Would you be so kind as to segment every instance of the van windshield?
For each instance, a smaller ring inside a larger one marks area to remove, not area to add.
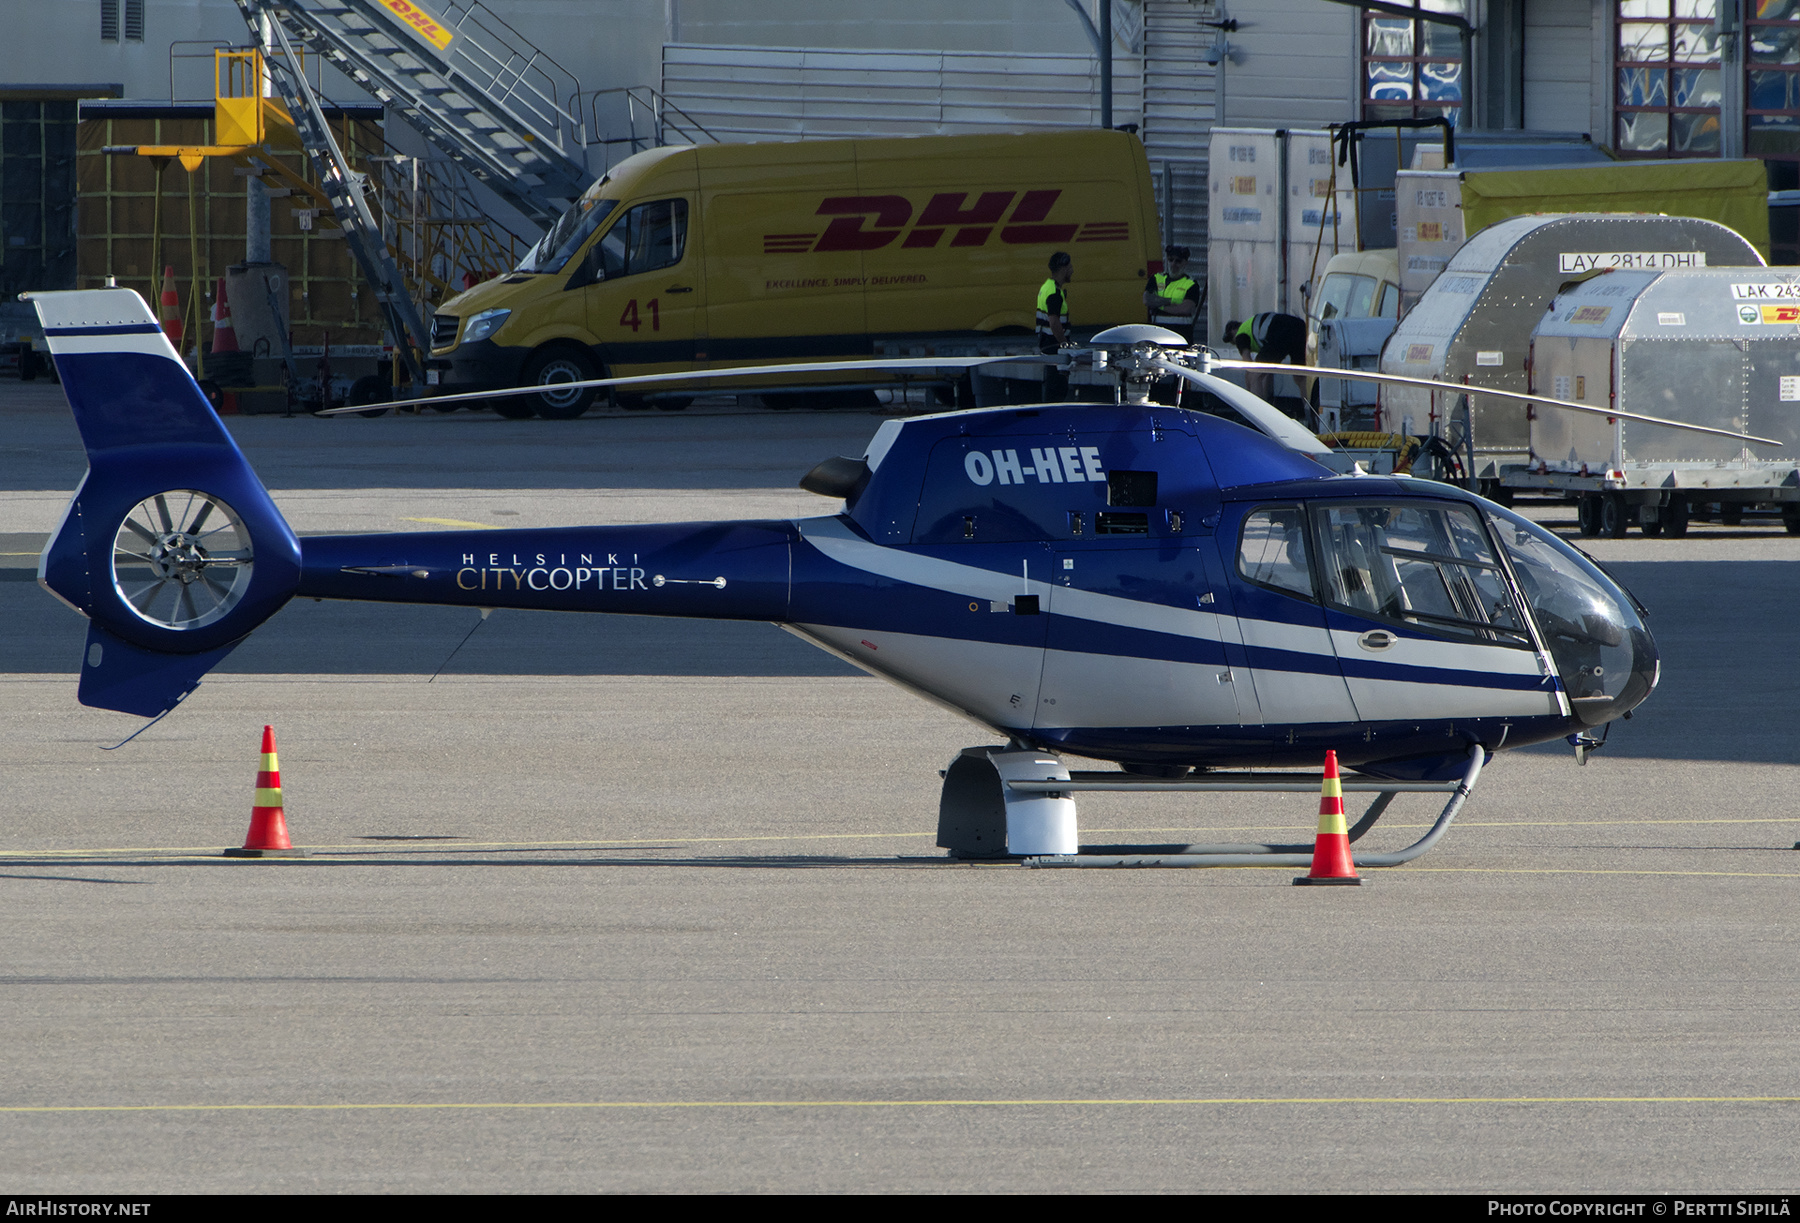
[[[1373,277],[1344,273],[1335,273],[1324,277],[1315,305],[1317,319],[1322,322],[1340,317],[1365,318],[1374,316],[1371,304],[1377,283]]]
[[[551,273],[560,271],[618,205],[619,201],[584,196],[560,218],[526,254],[514,271],[525,273]]]

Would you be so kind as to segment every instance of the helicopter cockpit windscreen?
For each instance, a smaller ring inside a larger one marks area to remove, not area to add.
[[[600,199],[596,193],[601,184],[597,184],[586,192],[527,252],[514,271],[522,273],[552,273],[560,271],[618,205],[618,199]]]
[[[1534,644],[1473,507],[1457,503],[1360,503],[1317,507],[1315,522],[1322,549],[1325,596],[1332,605],[1361,616],[1398,622],[1430,633],[1499,646],[1532,649]]]
[[[1608,577],[1541,526],[1511,512],[1490,509],[1489,514],[1496,535],[1505,549],[1576,714],[1588,725],[1599,725],[1633,708],[1650,693],[1658,679],[1658,651],[1627,596]]]

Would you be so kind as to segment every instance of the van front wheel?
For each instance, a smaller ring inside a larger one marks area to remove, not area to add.
[[[523,371],[523,383],[548,388],[538,396],[520,397],[521,402],[530,404],[539,415],[547,419],[574,419],[587,411],[596,397],[595,388],[557,389],[557,385],[595,380],[601,376],[594,360],[581,350],[571,346],[558,346],[539,349],[527,362]]]

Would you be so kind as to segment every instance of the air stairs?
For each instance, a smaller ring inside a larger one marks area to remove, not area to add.
[[[255,61],[259,75],[266,70],[268,82],[280,94],[289,118],[318,171],[316,189],[324,195],[352,256],[370,287],[401,359],[408,368],[415,389],[426,385],[422,355],[430,351],[430,332],[412,298],[381,227],[371,210],[365,192],[368,176],[354,170],[332,134],[321,105],[286,32],[280,25],[270,24],[258,31],[272,39],[274,45],[265,44]]]
[[[1218,69],[1206,62],[1207,51],[1219,32],[1206,24],[1217,18],[1216,4],[1194,0],[1145,0],[1143,8],[1144,42],[1144,115],[1141,135],[1151,164],[1164,240],[1187,245],[1194,251],[1191,266],[1205,284],[1208,193],[1208,145],[1216,114]]]
[[[580,81],[477,0],[427,0],[428,7],[396,0],[234,0],[253,34],[270,54],[283,44],[307,48],[403,117],[438,150],[535,223],[548,227],[593,179],[584,159],[587,137]],[[319,149],[307,132],[309,149]]]

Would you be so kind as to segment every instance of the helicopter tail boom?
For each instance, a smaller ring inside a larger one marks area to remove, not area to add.
[[[725,521],[651,525],[307,537],[298,595],[318,598],[766,621],[783,619],[787,612],[794,526],[785,521]]]

